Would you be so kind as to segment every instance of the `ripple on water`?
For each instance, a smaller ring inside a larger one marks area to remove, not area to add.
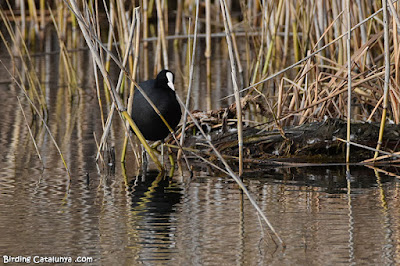
[[[400,220],[396,181],[384,177],[378,186],[376,177],[372,172],[360,174],[360,182],[353,176],[351,198],[347,194],[346,177],[343,170],[333,169],[295,169],[287,174],[278,169],[258,177],[244,177],[247,186],[272,224],[287,244],[286,250],[278,249],[270,239],[265,223],[259,223],[259,218],[247,198],[243,196],[235,183],[229,177],[196,176],[192,179],[184,178],[182,183],[166,179],[159,180],[151,173],[145,178],[131,178],[133,182],[128,182],[119,168],[113,173],[99,175],[93,159],[97,149],[90,137],[96,129],[93,112],[85,112],[78,120],[82,124],[59,120],[72,125],[55,128],[72,173],[70,183],[56,150],[46,134],[38,135],[44,163],[47,168],[43,170],[20,116],[0,114],[0,219],[1,251],[12,255],[91,256],[96,260],[94,265],[135,265],[141,263],[151,265],[173,264],[181,265],[335,265],[355,263],[364,264],[397,264],[398,226]],[[99,108],[81,99],[87,110]],[[63,132],[67,128],[76,128],[70,136]],[[8,106],[0,110],[15,110],[17,106]],[[2,100],[0,107],[10,104]]]

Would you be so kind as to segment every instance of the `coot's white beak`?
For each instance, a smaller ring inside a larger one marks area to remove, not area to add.
[[[173,74],[171,72],[167,72],[166,75],[168,82],[167,84],[170,88],[171,89],[174,91],[175,91],[173,80]]]

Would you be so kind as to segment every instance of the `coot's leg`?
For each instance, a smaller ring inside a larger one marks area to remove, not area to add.
[[[142,146],[144,145],[141,145],[142,149],[142,169],[143,175],[146,175],[147,171],[148,161],[147,153],[144,147]]]
[[[164,140],[161,140],[161,163],[164,167]]]

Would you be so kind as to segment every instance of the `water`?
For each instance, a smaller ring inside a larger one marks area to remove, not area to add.
[[[15,260],[39,257],[69,257],[86,261],[90,265],[332,265],[365,264],[386,265],[399,263],[398,246],[399,204],[399,185],[397,179],[360,167],[351,169],[350,194],[344,168],[340,166],[329,168],[267,169],[263,172],[249,172],[245,174],[245,183],[270,221],[287,245],[285,249],[274,244],[269,235],[270,231],[259,219],[252,206],[229,177],[218,175],[205,169],[196,171],[192,179],[187,173],[160,180],[154,172],[143,178],[135,176],[132,154],[129,154],[126,169],[117,164],[114,172],[95,162],[96,146],[93,135],[100,136],[101,132],[97,102],[93,95],[93,79],[90,67],[82,65],[87,59],[84,52],[79,52],[77,59],[82,61],[80,74],[84,85],[80,98],[68,101],[68,89],[60,82],[57,55],[38,58],[38,67],[44,74],[50,113],[49,122],[51,130],[64,155],[71,172],[71,182],[49,135],[40,125],[32,127],[43,161],[39,160],[17,101],[19,96],[30,125],[31,116],[27,103],[19,88],[12,84],[4,70],[0,75],[0,147],[0,261],[5,262],[5,256],[13,256]],[[120,123],[117,118],[112,128],[110,142],[119,152],[123,136]],[[197,108],[205,108],[200,98],[197,103]],[[195,84],[198,90],[202,83],[198,80]],[[6,56],[0,58],[9,63]],[[221,58],[220,67],[226,58]],[[222,103],[214,101],[215,106]]]

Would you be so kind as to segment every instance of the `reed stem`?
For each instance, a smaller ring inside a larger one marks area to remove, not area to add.
[[[237,74],[232,42],[231,35],[231,30],[228,23],[227,18],[227,13],[228,13],[225,0],[220,0],[221,12],[222,12],[225,29],[229,55],[231,64],[231,73],[233,85],[235,99],[236,107],[237,121],[238,139],[239,161],[239,176],[241,176],[243,172],[243,133],[242,114],[242,110],[240,98],[239,88],[237,82]]]
[[[384,87],[383,104],[383,108],[380,127],[377,145],[375,150],[380,150],[381,148],[386,119],[387,114],[388,100],[388,96],[390,77],[390,56],[389,33],[389,21],[387,7],[387,0],[382,0],[383,14],[384,36],[384,48],[385,68]],[[376,151],[374,155],[374,159],[378,158],[379,153]]]
[[[348,69],[347,78],[348,87],[347,94],[347,134],[346,155],[346,163],[350,163],[350,151],[351,121],[351,105],[352,95],[351,93],[352,89],[352,85],[351,64],[352,66],[351,59],[351,26],[350,5],[350,0],[347,0],[347,40],[346,38],[347,44],[346,46],[347,50],[347,71]]]
[[[185,110],[189,110],[190,101],[193,82],[193,75],[195,58],[197,39],[198,18],[199,12],[199,0],[196,0],[196,16],[195,21],[194,38],[193,43],[192,54],[190,63],[189,76],[189,83],[187,93],[185,106]],[[184,141],[185,137],[187,118],[188,113],[184,112],[180,141],[180,145],[183,146]]]

